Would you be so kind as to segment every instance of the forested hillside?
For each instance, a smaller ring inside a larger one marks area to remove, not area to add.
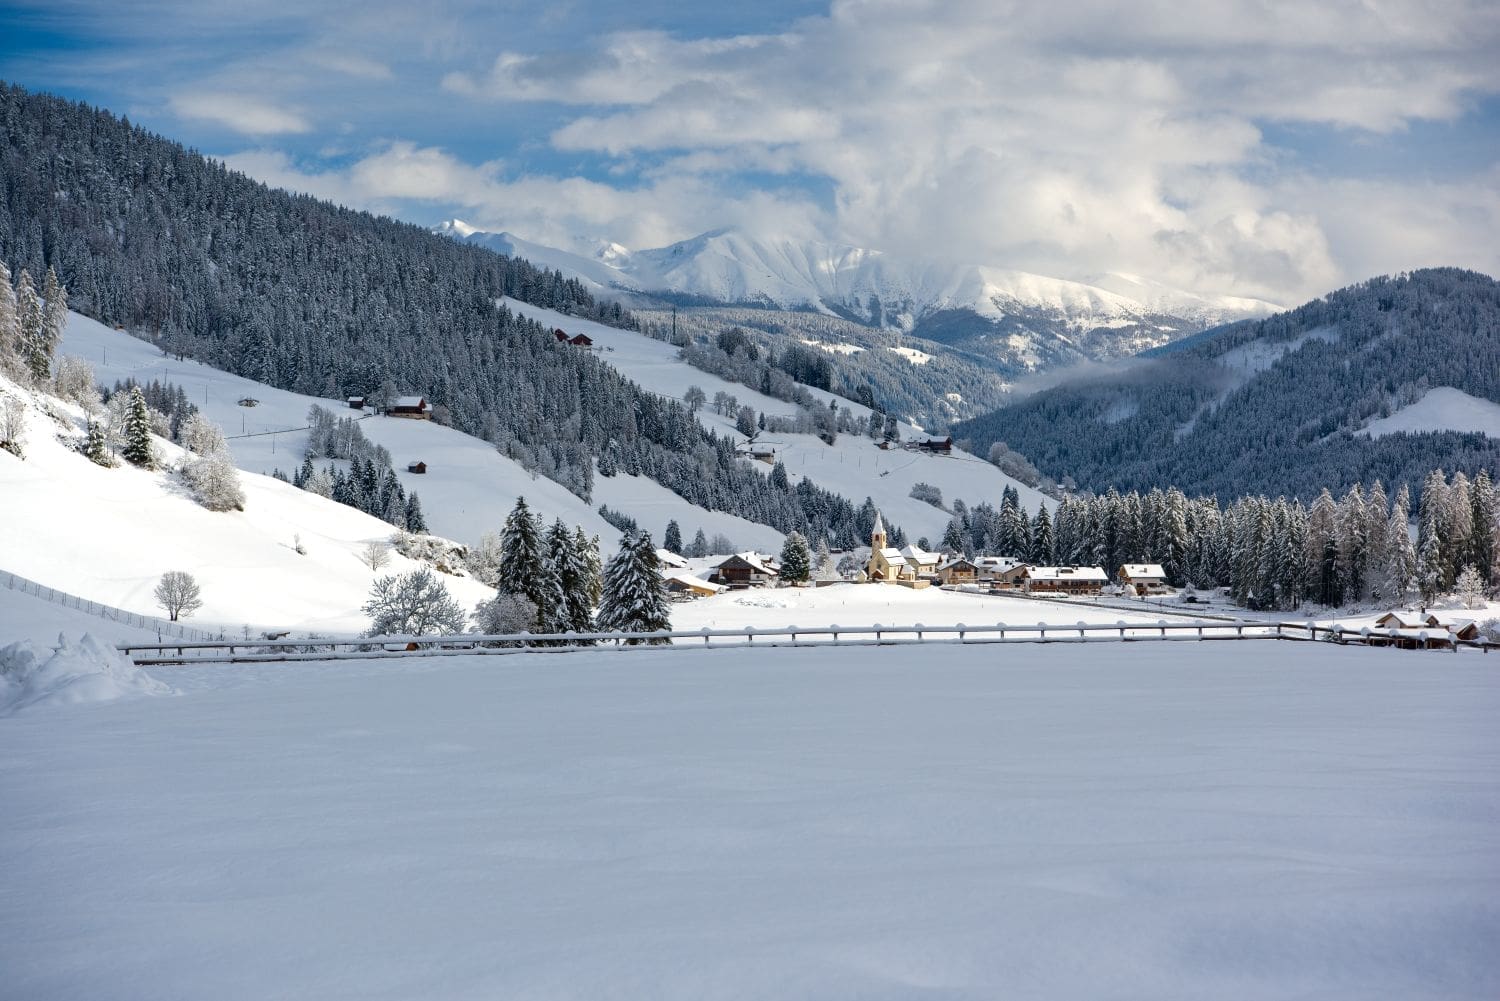
[[[793,490],[778,488],[735,456],[732,443],[704,431],[682,405],[647,394],[590,354],[555,344],[548,332],[495,304],[502,296],[626,326],[634,322],[618,305],[600,306],[577,281],[395,221],[268,188],[107,112],[0,83],[0,257],[15,271],[54,268],[68,287],[72,309],[214,366],[294,391],[329,397],[389,390],[426,395],[460,428],[487,439],[531,468],[590,498],[594,458],[609,447],[632,472],[639,470],[698,505],[848,545],[870,530],[855,505],[804,480]]]
[[[1478,434],[1453,432],[1367,436],[1358,433],[1366,424],[1418,399],[1430,388],[1448,385],[1480,399],[1500,400],[1500,283],[1484,275],[1455,269],[1434,269],[1370,280],[1265,320],[1240,322],[1164,349],[1120,374],[1070,382],[956,427],[954,433],[981,451],[997,440],[1024,454],[1049,477],[1072,477],[1082,488],[1138,490],[1173,484],[1190,494],[1295,496],[1310,502],[1324,487],[1338,492],[1377,479],[1418,492],[1433,467],[1475,471],[1500,466],[1500,441]]]

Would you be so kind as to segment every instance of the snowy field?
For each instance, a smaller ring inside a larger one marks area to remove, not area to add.
[[[1434,387],[1416,402],[1403,407],[1387,417],[1373,421],[1360,432],[1377,438],[1387,434],[1402,432],[1414,433],[1440,431],[1478,432],[1493,438],[1500,438],[1500,403],[1475,397],[1451,387]]]
[[[36,705],[0,721],[0,858],[0,957],[5,997],[146,999],[539,998],[1492,998],[1500,996],[1500,683],[1486,658],[1250,642],[1182,646],[1040,647],[835,651],[581,653],[413,662],[156,670],[176,691],[90,705]]]

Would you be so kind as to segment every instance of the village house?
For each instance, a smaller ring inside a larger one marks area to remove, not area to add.
[[[938,567],[942,560],[941,554],[923,550],[913,544],[909,544],[899,550],[900,554],[918,578],[931,578],[935,579]]]
[[[964,557],[960,556],[943,563],[937,570],[936,575],[940,583],[945,586],[952,586],[977,583],[978,577],[978,567],[976,563]]]
[[[402,396],[396,398],[386,409],[386,415],[406,418],[428,420],[431,416],[431,409],[425,398],[418,396]]]
[[[1108,579],[1105,571],[1100,567],[1067,566],[1041,567],[1025,566],[1023,570],[1022,581],[1024,590],[1029,593],[1057,593],[1073,595],[1099,595]]]
[[[559,328],[555,328],[553,334],[555,341],[561,343],[566,343],[569,339],[569,335],[563,330]]]
[[[725,586],[701,578],[684,569],[674,569],[663,567],[663,574],[666,590],[674,600],[686,600],[703,597],[710,597],[725,590]]]
[[[585,334],[580,333],[567,340],[570,345],[582,347],[589,347],[593,345],[593,340]]]
[[[1014,557],[1004,556],[981,556],[974,559],[977,581],[988,583],[993,589],[1017,589],[1021,586],[1022,572],[1026,566],[1024,562]]]
[[[711,583],[720,584],[732,589],[740,589],[767,585],[774,582],[779,575],[766,559],[752,551],[731,556],[716,566],[709,579]]]
[[[657,548],[656,553],[660,565],[666,570],[684,570],[689,567],[689,563],[684,557],[663,548]]]
[[[918,589],[930,586],[933,579],[920,577],[917,570],[918,565],[907,558],[903,551],[889,546],[882,516],[877,512],[871,536],[871,553],[865,567],[857,579],[863,582],[895,583]],[[936,556],[912,547],[907,547],[914,555],[919,554],[923,558]],[[929,565],[935,573],[937,559],[932,558]]]
[[[1173,589],[1168,585],[1163,567],[1158,564],[1123,564],[1117,572],[1117,580],[1122,587],[1129,588],[1133,587],[1137,595],[1141,596],[1172,593]]]

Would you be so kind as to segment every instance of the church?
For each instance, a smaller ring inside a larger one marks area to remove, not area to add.
[[[877,511],[871,537],[871,553],[866,565],[859,578],[863,582],[899,583],[911,587],[925,587],[931,582],[921,574],[936,567],[937,554],[930,554],[910,545],[905,551],[887,546],[887,536],[881,515]]]

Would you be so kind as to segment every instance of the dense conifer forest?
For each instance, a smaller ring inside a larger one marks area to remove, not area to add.
[[[703,430],[683,405],[647,393],[593,356],[556,344],[548,332],[497,304],[502,296],[621,326],[635,326],[620,306],[597,303],[577,281],[389,219],[269,188],[103,110],[0,83],[0,258],[15,271],[54,268],[68,288],[72,308],[188,357],[283,388],[329,398],[388,391],[426,395],[445,418],[589,500],[595,457],[609,449],[627,472],[641,472],[696,504],[838,544],[854,544],[867,529],[853,504],[806,481],[781,489],[736,457],[732,442]]]

